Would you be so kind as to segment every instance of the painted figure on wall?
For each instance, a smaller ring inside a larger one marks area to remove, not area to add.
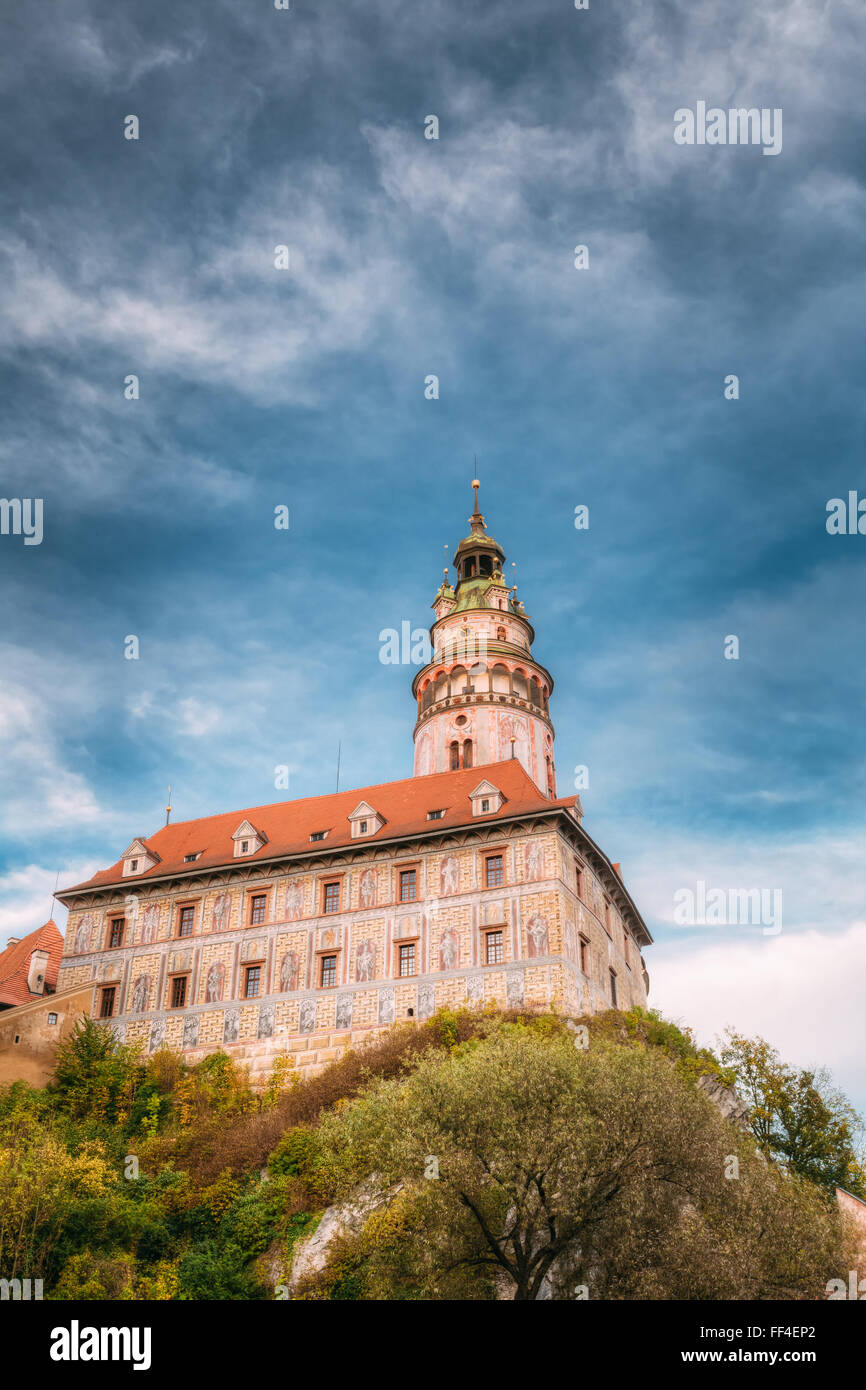
[[[456,856],[447,856],[442,862],[440,874],[442,885],[441,890],[443,895],[455,893],[459,890],[459,861]]]
[[[158,904],[151,904],[143,912],[141,918],[142,925],[141,930],[141,940],[143,944],[152,944],[156,939],[158,931],[160,910]]]
[[[280,970],[280,988],[282,992],[290,992],[298,989],[298,983],[300,963],[296,951],[288,951],[282,958]]]
[[[459,961],[459,943],[455,931],[449,930],[443,935],[440,947],[440,968],[444,971],[455,969]]]
[[[228,930],[230,924],[231,908],[231,898],[229,892],[224,892],[218,895],[214,903],[213,916],[213,930],[219,932]]]
[[[91,932],[93,924],[93,917],[88,913],[83,916],[75,933],[75,953],[82,954],[90,950]]]
[[[304,999],[301,1004],[299,1014],[299,1031],[303,1033],[314,1031],[316,1022],[316,1002],[310,999]]]
[[[369,908],[376,905],[377,898],[377,874],[372,868],[367,868],[362,875],[360,883],[360,900],[362,908]]]
[[[369,981],[373,979],[375,966],[375,949],[374,942],[370,939],[366,939],[359,942],[357,950],[356,963],[356,975],[359,982]]]
[[[529,957],[537,957],[549,954],[548,947],[548,928],[546,920],[542,915],[536,914],[527,921],[527,945]]]
[[[288,920],[297,920],[302,916],[303,902],[303,889],[301,880],[293,879],[286,886],[285,915]]]
[[[524,847],[525,879],[530,880],[538,880],[543,876],[544,860],[543,848],[538,840],[533,840]]]
[[[133,988],[131,1011],[135,1013],[143,1013],[147,1011],[149,1006],[151,986],[151,977],[146,974],[138,977]]]
[[[211,1003],[220,1001],[223,996],[225,973],[224,964],[220,961],[214,961],[210,967],[206,981],[205,1002]]]

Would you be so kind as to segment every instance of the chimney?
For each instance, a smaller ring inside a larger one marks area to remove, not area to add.
[[[6,946],[9,947],[19,943],[21,939],[14,936],[10,936],[7,941]]]
[[[28,989],[31,993],[40,995],[45,993],[45,975],[50,958],[50,953],[43,949],[33,950],[31,955],[28,976]]]

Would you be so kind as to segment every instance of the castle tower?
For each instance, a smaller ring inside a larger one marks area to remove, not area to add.
[[[449,584],[448,569],[432,604],[436,617],[430,631],[434,659],[416,674],[412,687],[419,711],[414,733],[416,776],[517,758],[543,793],[555,798],[554,731],[549,712],[549,698],[554,687],[551,675],[531,656],[534,630],[514,587],[510,590],[503,573],[505,554],[496,540],[488,534],[478,503],[479,480],[473,480],[475,500],[469,535],[460,541],[455,554],[456,585]]]

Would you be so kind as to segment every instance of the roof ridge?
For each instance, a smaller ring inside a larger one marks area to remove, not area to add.
[[[532,779],[518,758],[508,758],[489,763],[475,765],[471,768],[449,769],[421,776],[414,775],[389,781],[315,795],[259,804],[255,806],[216,812],[173,822],[166,826],[162,826],[146,838],[153,839],[164,830],[194,825],[198,822],[209,821],[229,815],[247,816],[256,811],[269,810],[275,807],[327,800],[340,796],[376,790],[383,787],[393,787],[402,783],[429,783],[439,778],[452,777],[461,773],[476,772],[484,768],[507,765],[514,761],[532,783]],[[540,798],[547,799],[541,791],[537,788]],[[139,840],[145,837],[133,836]]]

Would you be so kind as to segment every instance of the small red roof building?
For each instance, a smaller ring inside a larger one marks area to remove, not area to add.
[[[11,938],[0,956],[0,1010],[28,1003],[56,991],[58,971],[63,948],[63,938],[53,919],[21,939]]]

